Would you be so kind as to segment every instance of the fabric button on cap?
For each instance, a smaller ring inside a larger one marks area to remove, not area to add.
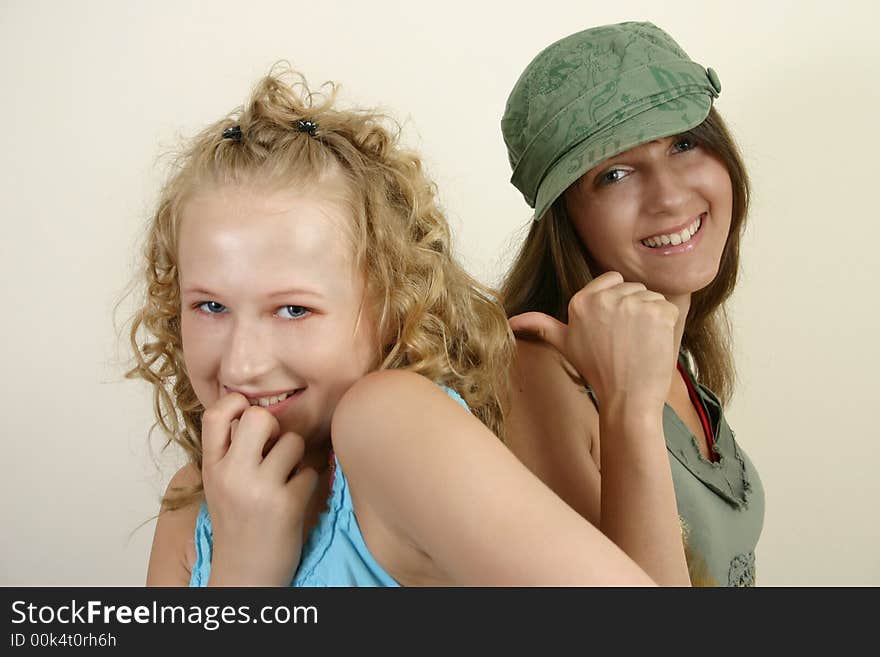
[[[710,67],[706,69],[707,75],[712,86],[719,95],[721,91],[721,83],[717,73],[713,68]]]

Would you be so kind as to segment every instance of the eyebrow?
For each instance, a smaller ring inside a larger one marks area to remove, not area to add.
[[[323,296],[319,291],[305,288],[292,288],[273,292],[267,295],[268,297],[273,298],[288,296],[303,295],[317,297],[321,297]]]
[[[288,289],[275,291],[265,295],[269,298],[275,298],[300,295],[322,298],[324,295],[318,291],[305,288],[290,288]],[[182,295],[191,295],[207,297],[219,296],[216,293],[201,287],[188,287],[181,290]]]

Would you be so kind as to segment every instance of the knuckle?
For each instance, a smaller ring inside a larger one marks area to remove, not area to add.
[[[248,425],[257,428],[271,428],[277,421],[273,415],[267,410],[259,406],[249,406],[242,415],[242,421],[247,420]]]
[[[616,302],[616,295],[609,289],[604,289],[597,292],[592,296],[591,300],[594,306],[605,309],[611,308]]]
[[[293,456],[304,448],[304,441],[298,435],[291,432],[287,432],[278,439],[278,444],[287,452]]]
[[[242,421],[254,422],[260,418],[261,413],[267,412],[258,406],[251,405],[242,413],[241,417]]]
[[[584,289],[582,289],[573,295],[569,301],[568,306],[569,315],[575,312],[584,305],[585,305],[590,297],[590,292]]]
[[[628,295],[630,296],[623,297],[620,303],[623,308],[629,313],[635,313],[643,310],[644,305],[641,299],[634,295]]]
[[[203,425],[215,425],[222,421],[223,413],[215,406],[211,406],[203,412],[202,419]]]

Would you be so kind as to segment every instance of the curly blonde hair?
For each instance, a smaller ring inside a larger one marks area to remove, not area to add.
[[[185,451],[190,462],[200,469],[202,455],[200,435],[203,409],[186,374],[181,342],[177,242],[183,205],[203,186],[257,182],[280,187],[317,181],[330,169],[341,173],[351,196],[356,256],[378,311],[378,369],[408,369],[456,390],[485,425],[503,439],[502,409],[506,395],[506,372],[512,353],[512,336],[495,292],[474,279],[453,259],[449,226],[437,203],[435,185],[425,174],[418,155],[399,146],[400,127],[384,114],[359,110],[341,110],[334,107],[338,86],[330,82],[312,92],[303,76],[282,63],[257,83],[246,105],[206,128],[178,155],[148,228],[144,257],[145,300],[133,319],[129,335],[135,363],[125,376],[144,379],[154,386],[154,416],[167,438],[163,450],[173,441]],[[177,509],[201,495],[201,485],[169,491],[163,499],[163,508]]]

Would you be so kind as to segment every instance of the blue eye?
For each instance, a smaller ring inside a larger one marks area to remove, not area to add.
[[[226,312],[226,307],[222,304],[215,301],[210,301],[206,302],[203,302],[196,305],[196,308],[207,314],[218,314]]]
[[[307,308],[296,305],[288,305],[280,308],[278,312],[278,316],[287,319],[299,319],[305,316],[309,311]]]

